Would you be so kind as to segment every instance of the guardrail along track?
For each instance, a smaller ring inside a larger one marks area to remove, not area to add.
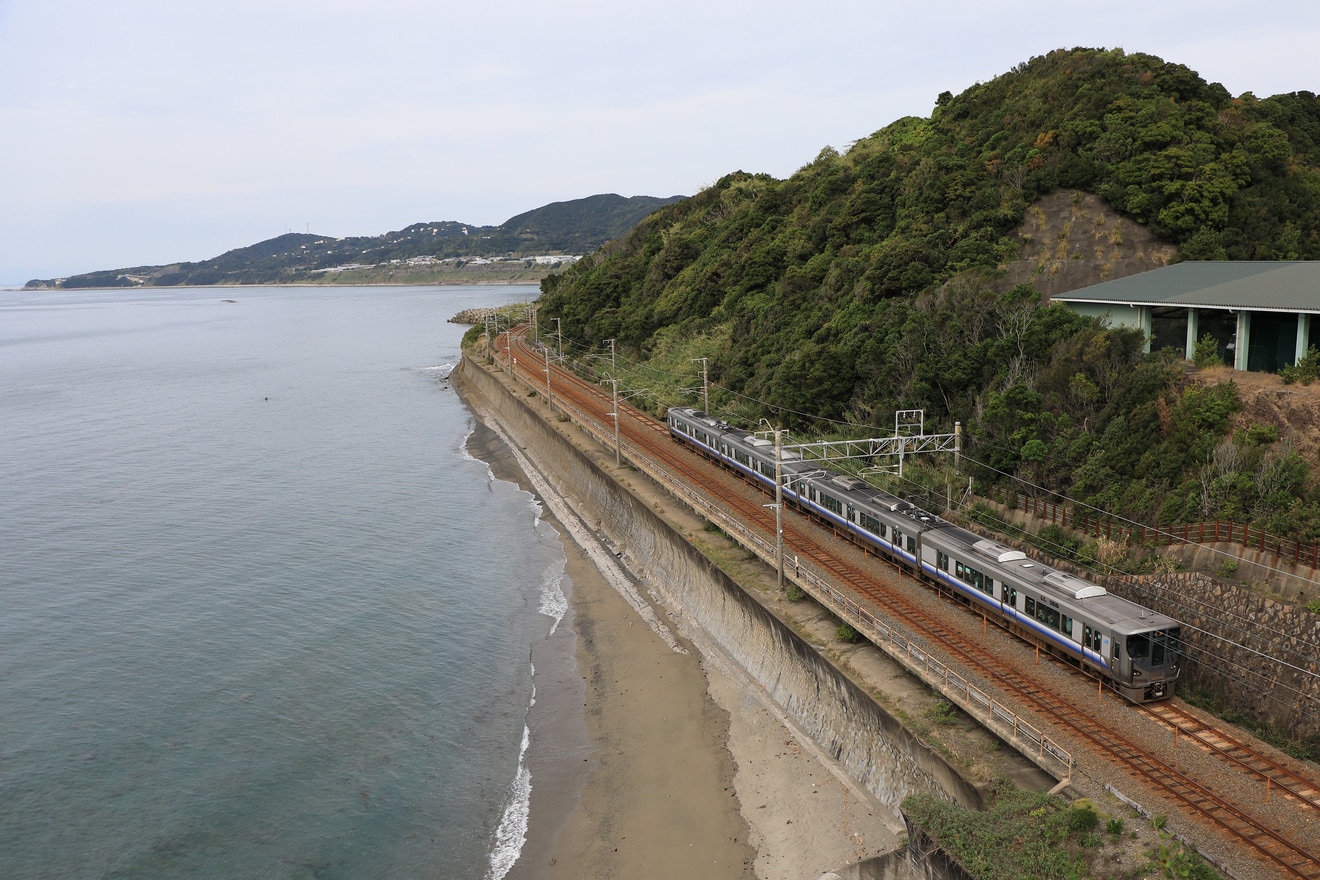
[[[930,656],[932,646],[989,680],[1056,730],[1065,731],[1097,753],[1233,837],[1289,877],[1320,880],[1319,842],[1295,840],[1243,807],[1229,802],[1122,734],[1072,706],[1070,700],[958,632],[906,596],[830,550],[816,536],[818,526],[801,518],[785,516],[782,526],[786,560],[792,558],[791,575],[828,604],[863,624],[868,634],[902,646],[904,655],[928,668],[944,669],[944,677],[979,708],[1004,724],[1007,710],[967,677]],[[754,544],[763,557],[773,559],[774,514],[764,506],[728,489],[740,482],[735,476],[672,442],[665,426],[620,402],[618,431],[628,459],[712,519]],[[587,383],[551,361],[548,365],[553,404],[576,416],[580,424],[608,446],[614,444],[613,401],[610,392]],[[530,389],[546,394],[546,360],[514,330],[509,357],[502,359]],[[1029,738],[1072,770],[1072,756],[1028,725]],[[1314,799],[1303,796],[1309,783],[1299,781],[1296,796],[1314,807]],[[912,634],[897,633],[882,617],[899,623]],[[1020,726],[1014,713],[1014,733]]]

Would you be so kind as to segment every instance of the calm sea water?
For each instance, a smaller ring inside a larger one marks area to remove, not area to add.
[[[533,694],[529,653],[563,614],[561,547],[530,496],[498,480],[463,451],[472,418],[442,378],[458,359],[461,328],[445,321],[461,308],[534,298],[532,287],[0,292],[0,878],[500,878],[520,844],[526,805],[526,714]]]

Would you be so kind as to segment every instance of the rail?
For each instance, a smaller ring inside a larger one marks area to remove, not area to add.
[[[1028,743],[1035,751],[1038,765],[1056,765],[1057,778],[1070,779],[1074,768],[1072,754],[1009,707],[972,683],[969,677],[935,657],[901,627],[881,619],[878,609],[872,610],[801,562],[797,554],[785,558],[785,577],[791,579],[810,596],[849,623],[875,645],[922,678],[973,717],[1005,732],[1013,741]],[[634,466],[768,564],[777,565],[777,546],[689,485],[630,441],[620,437],[619,443],[623,456]],[[613,429],[560,394],[553,404],[605,446],[614,445]],[[544,388],[511,371],[531,390],[540,393]]]

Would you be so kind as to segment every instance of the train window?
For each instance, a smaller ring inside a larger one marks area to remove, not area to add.
[[[847,510],[846,517],[849,522],[856,522],[857,520],[855,507],[848,503],[846,510]]]
[[[1083,643],[1094,651],[1099,652],[1102,646],[1102,637],[1100,631],[1086,625],[1084,628],[1084,638]]]
[[[985,593],[993,597],[994,593],[994,581],[990,576],[986,576],[983,587],[982,588]]]
[[[879,523],[878,519],[863,512],[860,517],[862,527],[874,534],[883,536],[883,526]]]
[[[1025,600],[1025,614],[1030,617],[1035,617],[1035,600],[1028,596]]]
[[[906,539],[907,548],[908,552],[915,554],[916,552],[916,539],[912,536],[907,536]]]
[[[899,530],[896,527],[893,532],[893,544],[896,548],[901,549],[903,544],[903,533]]]
[[[1144,634],[1134,634],[1127,637],[1127,650],[1130,658],[1136,660],[1145,659],[1148,655],[1150,646],[1148,637]]]
[[[1066,635],[1071,636],[1073,631],[1073,619],[1065,615],[1062,618],[1061,632]]]
[[[1001,583],[1001,601],[1016,609],[1017,590]]]
[[[939,570],[947,572],[949,569],[949,556],[942,551],[937,550],[936,555],[937,567]]]
[[[831,495],[822,493],[820,496],[820,501],[823,507],[836,514],[842,515],[842,503]]]
[[[1118,661],[1121,657],[1121,647],[1119,638],[1114,638],[1111,643],[1112,647],[1112,658]]]
[[[1162,666],[1165,661],[1165,633],[1162,632],[1154,634],[1153,645],[1151,655],[1151,665],[1154,667]]]

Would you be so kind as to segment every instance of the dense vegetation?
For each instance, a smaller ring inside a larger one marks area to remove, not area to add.
[[[902,811],[938,844],[944,852],[970,875],[985,880],[1085,880],[1094,876],[1114,876],[1108,864],[1097,874],[1093,867],[1129,842],[1123,819],[1103,817],[1090,802],[1082,801],[1071,805],[1047,793],[1021,791],[1004,782],[991,791],[985,812],[969,810],[930,795],[912,795],[902,802]],[[1124,864],[1123,876],[1179,877],[1194,880],[1218,880],[1219,875],[1191,851],[1162,830],[1163,818],[1154,823],[1155,842],[1144,860]]]
[[[749,424],[766,415],[803,433],[892,430],[894,409],[925,408],[929,425],[965,424],[972,456],[993,480],[996,470],[1146,521],[1250,517],[1284,533],[1320,534],[1320,499],[1308,487],[1305,463],[1277,437],[1259,432],[1226,437],[1239,403],[1233,385],[1207,389],[1187,384],[1182,364],[1168,352],[1145,355],[1137,333],[1107,330],[1060,307],[1043,306],[1037,292],[1024,284],[1006,290],[999,269],[1017,254],[1012,232],[1038,197],[1061,188],[1096,193],[1117,211],[1198,259],[1308,259],[1320,257],[1320,105],[1313,93],[1235,98],[1181,65],[1116,49],[1050,52],[958,95],[942,94],[930,118],[903,118],[840,152],[828,148],[786,181],[738,171],[689,200],[660,209],[622,239],[543,283],[542,314],[560,318],[564,335],[590,348],[613,338],[630,359],[692,374],[691,358],[707,357],[715,411]]]
[[[531,255],[588,253],[628,231],[644,216],[681,198],[633,197],[606,194],[565,202],[556,202],[516,216],[497,226],[479,226],[452,221],[421,223],[378,236],[337,238],[292,232],[200,262],[100,271],[52,281],[31,281],[29,287],[97,288],[143,286],[291,283],[317,278],[326,270],[347,265],[373,266],[424,257],[446,259],[501,256],[515,258]]]

